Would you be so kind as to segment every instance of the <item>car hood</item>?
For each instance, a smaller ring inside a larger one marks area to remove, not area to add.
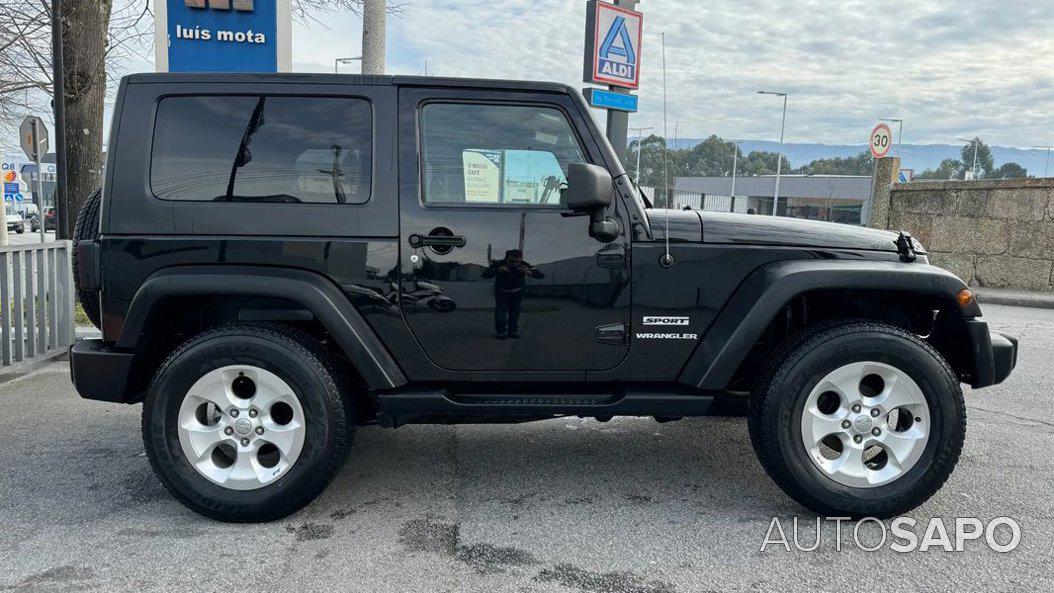
[[[898,252],[896,241],[899,235],[894,232],[846,224],[782,217],[688,210],[649,209],[648,216],[653,235],[656,240],[666,240],[667,221],[671,242],[697,242],[721,244],[766,245],[867,250]],[[916,250],[922,252],[917,245]]]

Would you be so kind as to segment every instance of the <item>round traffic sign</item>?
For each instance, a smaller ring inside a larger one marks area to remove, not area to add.
[[[869,146],[872,156],[877,159],[885,157],[889,152],[892,146],[892,135],[890,127],[884,123],[880,123],[871,131]]]

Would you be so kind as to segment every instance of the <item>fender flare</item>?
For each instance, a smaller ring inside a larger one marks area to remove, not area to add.
[[[298,303],[311,312],[315,318],[333,337],[371,388],[390,389],[405,385],[407,379],[383,344],[349,300],[334,283],[317,273],[296,269],[255,266],[178,266],[161,270],[148,277],[134,296],[115,346],[122,350],[134,350],[156,306],[164,299],[175,296],[222,295],[282,298]]]
[[[760,267],[749,274],[728,300],[684,366],[678,378],[680,383],[705,390],[722,390],[727,388],[744,359],[778,312],[797,296],[814,290],[835,289],[906,291],[930,295],[955,304],[958,293],[968,286],[948,270],[926,264],[893,262],[841,260],[796,260],[770,263]],[[958,310],[964,318],[978,317],[982,313],[974,300]]]

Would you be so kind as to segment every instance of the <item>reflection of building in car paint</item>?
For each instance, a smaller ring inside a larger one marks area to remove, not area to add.
[[[782,175],[779,188],[779,214],[783,216],[855,224],[866,224],[872,183],[871,176],[804,175]],[[764,214],[771,214],[775,187],[775,176],[737,177],[735,181],[735,197],[730,197],[732,177],[676,177],[672,190],[672,203],[678,208],[688,207],[699,210]],[[648,192],[649,198],[655,194]]]

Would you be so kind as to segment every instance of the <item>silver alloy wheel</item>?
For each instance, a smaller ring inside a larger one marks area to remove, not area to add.
[[[893,366],[876,362],[856,362],[838,368],[821,379],[808,396],[802,413],[801,424],[802,440],[810,459],[828,477],[843,485],[866,488],[887,484],[899,478],[912,468],[921,456],[930,435],[930,410],[922,390],[910,376]]]
[[[238,490],[252,490],[268,485],[286,474],[297,461],[304,444],[306,420],[301,404],[289,385],[275,374],[260,368],[246,365],[233,365],[210,371],[193,384],[181,404],[177,418],[179,439],[183,452],[191,464],[202,476],[223,487]]]

